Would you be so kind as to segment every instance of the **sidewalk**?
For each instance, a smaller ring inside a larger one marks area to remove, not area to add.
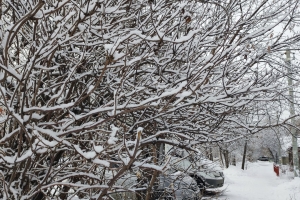
[[[289,172],[285,174],[280,173],[278,178],[273,170],[273,163],[259,161],[254,163],[247,163],[247,170],[242,170],[239,163],[238,166],[231,166],[227,169],[224,170],[225,180],[224,191],[220,197],[215,199],[226,200],[291,200],[300,200],[300,178],[293,179],[292,173]]]

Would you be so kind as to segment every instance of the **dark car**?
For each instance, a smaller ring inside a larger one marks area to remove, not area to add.
[[[182,172],[178,171],[174,173],[166,175],[162,174],[158,179],[159,179],[159,184],[154,193],[156,197],[156,198],[161,199],[161,197],[164,197],[164,199],[189,200],[200,200],[202,197],[201,191],[199,187],[197,186],[197,182],[190,176]]]
[[[182,171],[186,173],[195,179],[199,188],[203,191],[208,191],[211,189],[219,188],[223,186],[224,184],[224,178],[225,178],[221,168],[217,165],[211,161],[201,157],[200,161],[193,163],[191,163],[188,159],[184,159],[176,157],[172,157],[171,162],[171,167],[175,168],[180,171]]]
[[[158,180],[158,185],[154,186],[153,193],[155,199],[159,199],[182,200],[200,200],[202,197],[201,191],[196,182],[193,178],[186,174],[182,172],[178,172],[172,173],[174,171],[167,170],[167,171],[159,175]],[[135,200],[139,199],[136,194],[136,188],[134,188],[138,181],[136,175],[132,173],[128,173],[128,174],[117,180],[116,185],[120,186],[119,191],[118,191],[109,195],[116,200],[124,200],[126,199]],[[111,175],[108,177],[111,178]]]
[[[261,161],[269,161],[269,158],[267,157],[261,156],[263,157],[259,157],[258,160]]]

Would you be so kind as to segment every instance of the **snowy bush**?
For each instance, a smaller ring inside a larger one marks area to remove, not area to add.
[[[242,115],[258,101],[262,107],[276,105],[267,101],[276,99],[283,89],[279,80],[286,75],[281,61],[274,58],[290,45],[296,45],[300,36],[296,34],[287,39],[282,37],[289,27],[298,26],[293,21],[298,14],[297,1],[220,1],[110,0],[27,0],[2,0],[0,14],[0,104],[1,108],[0,123],[1,130],[0,143],[0,194],[2,199],[104,199],[115,192],[127,190],[136,192],[146,199],[150,198],[156,178],[168,165],[157,161],[160,145],[166,143],[191,150],[193,145],[214,142],[229,142],[242,136],[242,130],[258,128],[255,124],[247,127]],[[140,172],[146,177],[129,188],[123,187],[118,182],[122,177]],[[274,32],[275,27],[284,27],[280,31]]]

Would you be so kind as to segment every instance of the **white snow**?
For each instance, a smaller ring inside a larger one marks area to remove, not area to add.
[[[118,138],[114,137],[110,137],[107,142],[108,144],[112,145],[116,144],[116,143],[118,140]]]
[[[138,127],[137,132],[138,133],[139,132],[143,132],[143,128],[142,127]]]
[[[107,142],[111,145],[116,144],[116,143],[118,140],[119,139],[115,137],[116,134],[119,129],[119,128],[116,127],[112,124],[110,127],[112,131],[110,135],[110,137]]]
[[[109,167],[110,165],[111,164],[107,161],[98,159],[99,158],[95,158],[93,161],[93,163],[102,165],[106,167]]]
[[[57,16],[52,20],[56,22],[57,21],[59,21],[63,19],[63,17],[61,16]]]
[[[247,169],[242,171],[240,162],[237,166],[231,166],[227,169],[224,170],[225,178],[225,183],[223,188],[224,192],[216,199],[223,200],[288,200],[300,200],[300,178],[292,178],[293,176],[292,172],[288,172],[284,174],[280,172],[280,176],[278,178],[273,170],[273,163],[269,162],[258,161],[253,163],[247,163]]]
[[[43,16],[43,12],[39,10],[39,12],[38,10],[34,17],[37,18],[42,18]]]
[[[96,152],[92,151],[87,152],[83,152],[79,146],[80,145],[74,145],[74,147],[78,153],[79,153],[87,159],[91,159],[95,157],[96,156]]]
[[[103,146],[99,145],[101,146],[98,146],[94,145],[94,150],[98,153],[99,153],[104,149]]]
[[[162,172],[164,170],[165,166],[159,166],[154,164],[144,163],[138,162],[134,162],[133,165],[135,165],[137,167],[142,167],[150,169],[152,169]],[[181,173],[182,172],[178,172],[180,176]],[[177,173],[173,174],[174,175]]]

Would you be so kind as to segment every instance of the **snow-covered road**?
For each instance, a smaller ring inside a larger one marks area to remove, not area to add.
[[[253,163],[247,163],[247,170],[241,170],[240,165],[236,166],[230,166],[228,169],[224,170],[225,180],[224,191],[221,196],[216,199],[222,200],[287,200],[300,200],[300,178],[292,178],[291,173],[283,175],[282,173],[280,177],[277,177],[273,170],[273,164],[270,162],[261,162],[260,161]]]

